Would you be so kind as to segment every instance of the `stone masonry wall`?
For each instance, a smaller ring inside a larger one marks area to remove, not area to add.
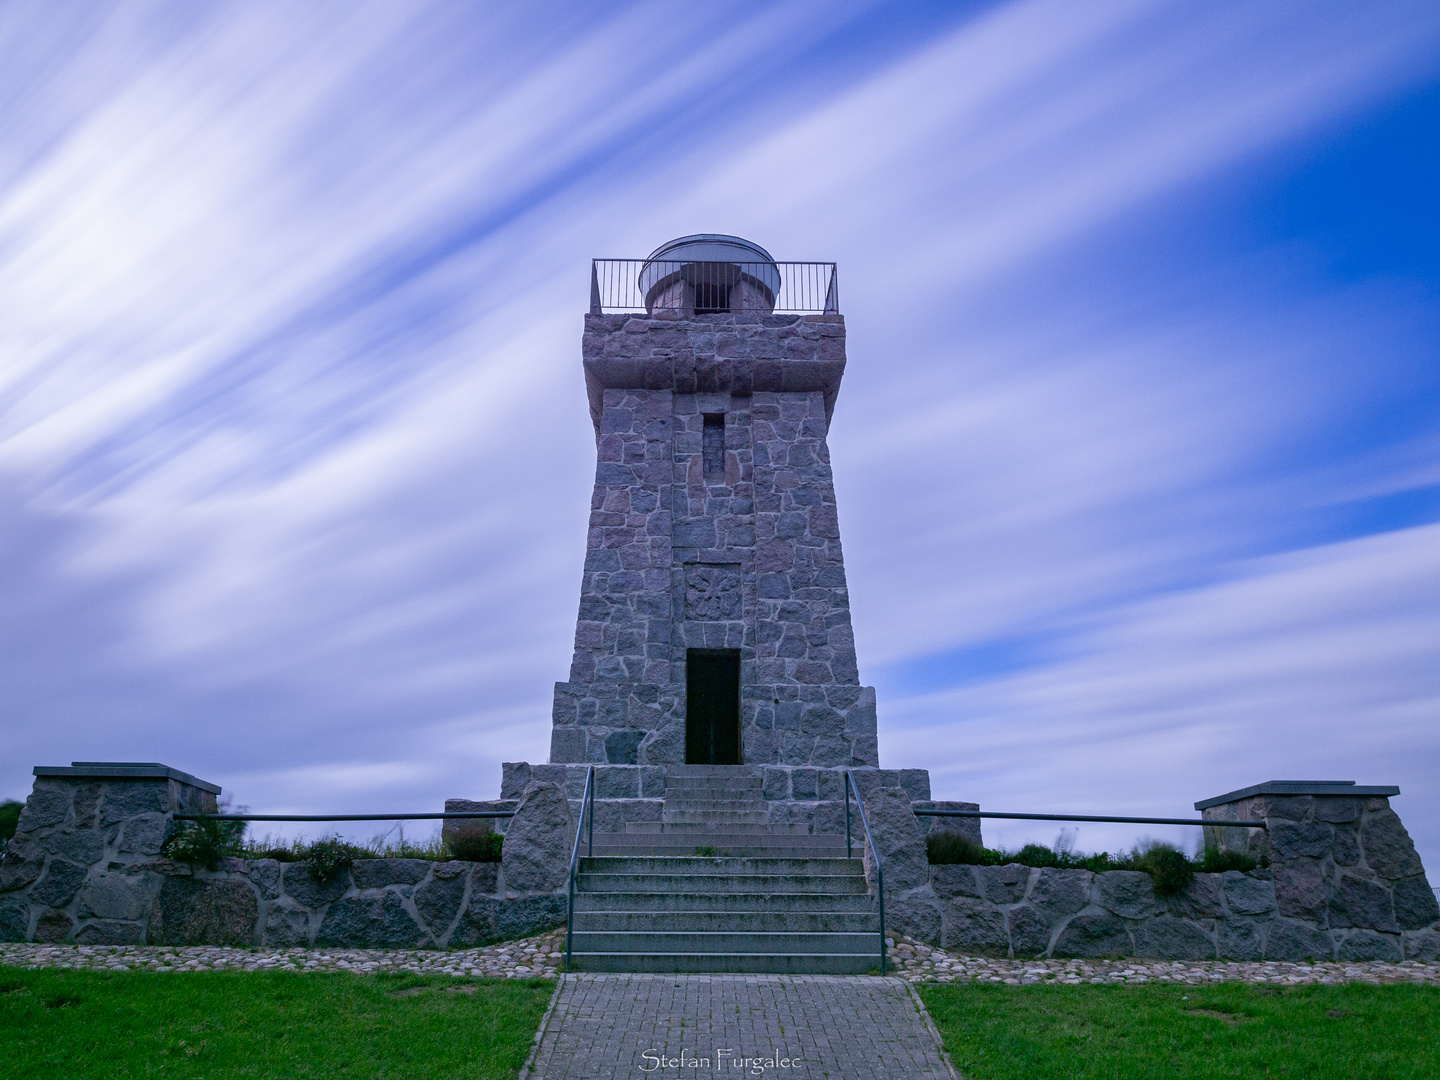
[[[1209,829],[1269,860],[1267,869],[1196,875],[1192,884],[1176,897],[1157,896],[1151,876],[1143,872],[1040,868],[1021,866],[920,865],[925,858],[919,823],[913,814],[885,816],[883,792],[875,792],[871,821],[879,835],[887,874],[887,915],[896,930],[921,941],[971,953],[1024,957],[1121,955],[1170,959],[1369,960],[1440,959],[1440,909],[1406,830],[1384,798],[1262,797],[1213,809],[1232,820],[1265,820],[1268,829]]]
[[[811,833],[843,834],[844,828],[844,785],[842,769],[776,765],[759,768],[770,824],[805,824]],[[667,769],[663,766],[595,765],[594,829],[603,833],[624,832],[628,823],[657,823],[662,820]],[[501,800],[517,798],[529,783],[539,781],[561,785],[578,820],[589,765],[578,764],[535,764],[515,762],[502,765]],[[891,770],[862,768],[854,770],[856,785],[863,794],[878,786],[900,786],[917,806],[974,810],[975,803],[930,803],[930,783],[927,769]],[[966,833],[979,843],[979,822],[934,826]],[[446,809],[469,809],[491,805],[448,799]]]
[[[208,944],[409,948],[472,946],[543,931],[565,923],[564,883],[574,829],[563,794],[553,785],[534,783],[522,790],[507,832],[531,832],[526,843],[506,846],[503,863],[438,862],[414,859],[360,859],[331,883],[314,882],[305,864],[229,858],[213,872],[169,860],[159,854],[177,813],[216,812],[215,794],[171,779],[63,779],[38,777],[0,869],[0,940],[120,944]]]
[[[1275,887],[1278,918],[1311,947],[1333,946],[1339,959],[1440,959],[1440,908],[1410,836],[1385,796],[1289,795],[1261,794],[1205,808],[1201,816],[1221,820],[1264,820],[1267,829],[1207,828],[1207,843],[1269,859]]]
[[[878,765],[874,690],[859,684],[826,434],[845,361],[842,317],[658,312],[653,317],[587,316],[583,356],[597,434],[597,470],[571,673],[555,690],[551,762],[663,765],[685,761],[685,657],[688,648],[738,649],[741,657],[741,738],[744,763],[833,766]],[[724,414],[724,471],[705,468],[704,418]]]

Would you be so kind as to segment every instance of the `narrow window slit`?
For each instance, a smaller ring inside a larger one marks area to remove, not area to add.
[[[724,414],[703,414],[703,429],[702,452],[704,478],[708,481],[723,480],[725,475],[725,433]]]

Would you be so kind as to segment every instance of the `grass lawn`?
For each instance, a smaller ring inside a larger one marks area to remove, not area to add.
[[[966,1080],[1033,1080],[1173,1078],[1187,1080],[1282,1077],[1310,1080],[1391,1080],[1440,1077],[1440,987],[1347,985],[1276,988],[1230,983],[1205,986],[984,986],[922,985],[917,988],[941,1033],[953,1061]]]
[[[36,1077],[299,1078],[502,1078],[512,1080],[524,1062],[554,986],[551,980],[482,980],[386,973],[365,976],[271,972],[155,973],[0,969],[0,1074],[8,1080]]]

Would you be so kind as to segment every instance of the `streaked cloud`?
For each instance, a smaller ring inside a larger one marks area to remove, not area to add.
[[[447,795],[493,793],[501,760],[546,755],[549,686],[567,667],[593,454],[577,356],[589,257],[641,254],[669,236],[705,229],[751,235],[782,257],[839,258],[852,361],[833,434],[863,673],[880,682],[885,763],[930,765],[942,793],[1010,807],[1182,812],[1189,800],[1274,776],[1341,772],[1406,787],[1407,822],[1436,817],[1421,768],[1435,765],[1432,528],[1334,530],[1335,507],[1436,484],[1435,430],[1373,431],[1391,401],[1414,396],[1434,358],[1435,297],[1400,281],[1338,285],[1295,273],[1293,252],[1236,248],[1186,258],[1132,253],[1185,221],[1191,202],[1276,156],[1301,153],[1436,79],[1440,16],[1418,5],[1080,4],[1027,0],[938,13],[913,8],[905,34],[888,6],[778,3],[734,13],[656,4],[483,10],[457,3],[125,5],[64,20],[14,7],[0,56],[44,56],[0,66],[0,99],[23,105],[0,154],[0,509],[7,517],[5,718],[9,787],[21,791],[31,762],[157,756],[220,782],[257,809],[428,807]]]

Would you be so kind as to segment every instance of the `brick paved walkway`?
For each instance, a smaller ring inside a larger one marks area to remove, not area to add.
[[[850,976],[581,974],[562,977],[528,1070],[522,1070],[521,1080],[605,1080],[616,1078],[764,1077],[768,1080],[880,1080],[956,1080],[941,1050],[937,1033],[912,990],[900,979]]]

